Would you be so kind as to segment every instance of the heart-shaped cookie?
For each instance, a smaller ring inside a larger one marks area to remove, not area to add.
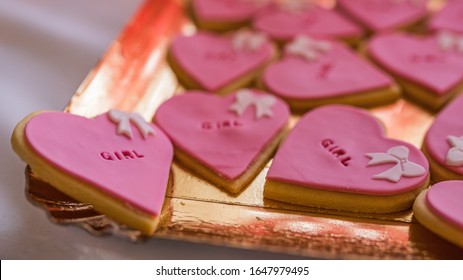
[[[463,196],[463,181],[458,181],[454,180],[450,181],[441,182],[432,186],[431,188],[422,192],[417,198],[413,206],[414,214],[418,221],[430,230],[451,242],[463,247],[463,203],[461,203],[461,199]]]
[[[387,34],[374,37],[368,44],[368,54],[375,62],[395,76],[404,89],[404,94],[414,101],[423,105],[432,110],[438,110],[463,89],[463,51],[459,50],[458,44],[455,43],[458,38],[446,33],[423,37],[398,33],[396,34]]]
[[[288,106],[281,100],[272,96],[256,90],[241,90],[226,97],[218,97],[202,92],[188,92],[182,95],[174,97],[161,105],[155,116],[155,121],[166,133],[171,139],[175,147],[175,155],[178,160],[210,181],[234,193],[239,192],[260,170],[270,158],[285,130],[289,115]]]
[[[425,18],[427,14],[426,4],[427,0],[339,0],[338,5],[339,9],[352,17],[371,31],[375,32],[398,29],[408,27]]]
[[[463,180],[463,109],[463,94],[453,101],[439,113],[430,129],[428,130],[423,143],[423,151],[428,158],[431,170],[431,179],[436,182],[446,180]]]
[[[265,89],[285,99],[294,111],[304,111],[314,107],[331,103],[338,103],[369,107],[384,104],[399,99],[400,91],[391,78],[355,54],[348,48],[340,43],[329,41],[319,41],[312,39],[307,39],[307,43],[294,51],[286,53],[282,60],[271,65],[265,69],[261,81]],[[317,52],[317,46],[321,43],[326,45],[326,50]],[[297,39],[287,46],[299,47]]]
[[[270,9],[257,15],[254,19],[253,25],[255,29],[263,32],[267,34],[272,38],[278,41],[288,41],[293,39],[298,35],[306,35],[318,37],[322,37],[340,39],[352,44],[357,42],[363,33],[363,30],[354,23],[339,13],[334,10],[324,8],[316,6],[314,6],[298,11],[291,11],[283,9]]]
[[[191,36],[179,36],[173,40],[168,57],[172,67],[175,72],[184,86],[195,89],[202,89],[217,93],[227,93],[250,84],[265,66],[273,59],[275,52],[273,45],[260,34],[243,31],[241,31],[230,35],[224,36],[201,32]]]
[[[60,112],[46,112],[33,114],[22,121],[16,128],[12,138],[13,149],[27,162],[35,173],[61,191],[79,201],[92,204],[96,210],[119,222],[149,234],[154,231],[161,211],[168,182],[170,166],[173,156],[173,148],[170,141],[161,130],[154,125],[146,123],[139,115],[122,113],[118,111],[112,111],[91,119]]]
[[[196,23],[200,28],[215,31],[224,31],[231,30],[244,25],[251,20],[252,17],[259,11],[266,7],[271,1],[259,0],[191,0],[191,6]]]
[[[419,191],[428,185],[428,162],[420,150],[408,143],[385,137],[381,124],[366,111],[353,107],[338,105],[319,107],[304,115],[280,147],[267,174],[267,181],[265,185],[264,197],[296,204],[358,212],[374,212],[379,213],[396,212],[409,208]]]
[[[433,31],[444,30],[449,30],[454,32],[463,33],[463,1],[447,1],[446,6],[442,10],[435,14],[432,18],[428,23],[429,29]]]

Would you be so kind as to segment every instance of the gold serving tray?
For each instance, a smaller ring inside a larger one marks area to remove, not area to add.
[[[117,224],[93,210],[91,205],[76,202],[35,176],[30,169],[26,169],[27,185],[26,194],[30,201],[45,209],[54,223],[78,225],[94,235],[112,234],[136,241],[148,238],[164,238],[259,250],[263,250],[319,258],[368,259],[463,259],[463,250],[438,237],[414,221],[411,210],[393,214],[361,214],[296,206],[263,199],[263,185],[269,164],[244,191],[235,196],[229,194],[199,178],[174,162],[171,172],[173,182],[172,187],[168,189],[159,227],[153,236],[143,236],[138,232]],[[150,120],[161,103],[181,91],[175,76],[164,58],[171,38],[178,33],[195,33],[195,28],[185,13],[184,1],[166,0],[146,0],[118,38],[112,44],[99,63],[89,74],[64,111],[92,118],[111,109],[137,112]],[[370,110],[374,115],[384,122],[389,137],[408,141],[420,148],[424,134],[434,119],[431,114],[404,100],[400,100],[394,104]],[[320,1],[329,7],[334,1]],[[293,125],[299,117],[293,116]]]

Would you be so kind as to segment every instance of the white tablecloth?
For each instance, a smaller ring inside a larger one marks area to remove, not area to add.
[[[284,255],[234,249],[182,242],[154,239],[138,245],[116,237],[97,238],[76,227],[56,225],[50,222],[43,211],[27,201],[24,194],[25,179],[24,174],[25,165],[10,149],[10,136],[15,124],[28,114],[37,110],[61,110],[66,104],[87,73],[96,63],[112,39],[117,35],[139,5],[143,0],[98,0],[86,1],[64,0],[0,0],[0,135],[0,259],[199,259],[289,258]]]

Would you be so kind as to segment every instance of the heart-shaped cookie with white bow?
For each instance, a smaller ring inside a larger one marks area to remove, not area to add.
[[[338,0],[338,9],[350,16],[368,29],[369,31],[374,32],[388,31],[408,28],[423,20],[428,14],[426,4],[428,0]]]
[[[203,92],[189,92],[172,98],[160,106],[155,115],[155,122],[163,129],[173,142],[175,149],[175,156],[177,160],[201,176],[232,193],[237,193],[253,179],[271,157],[286,129],[290,114],[288,106],[280,99],[260,91],[247,89],[238,91],[226,97],[220,97]]]
[[[296,5],[289,5],[278,6],[266,10],[260,13],[254,18],[253,25],[254,29],[264,33],[271,37],[271,38],[280,42],[286,42],[292,40],[299,35],[303,35],[343,40],[348,44],[356,44],[363,34],[363,29],[347,18],[335,10],[322,8],[316,5],[297,5],[296,0],[289,3],[296,2]]]
[[[446,32],[423,37],[400,33],[379,35],[375,37],[368,43],[367,49],[369,57],[396,78],[404,90],[404,95],[431,110],[438,110],[463,90],[463,35],[454,34]]]
[[[317,108],[304,115],[279,148],[267,175],[267,181],[264,188],[264,197],[294,204],[356,212],[364,212],[383,213],[396,212],[409,208],[420,191],[428,186],[429,176],[427,160],[420,150],[409,143],[385,137],[381,123],[366,111],[353,107],[338,105],[332,105]]]
[[[400,96],[400,91],[394,80],[371,64],[354,53],[344,45],[335,41],[319,40],[305,36],[298,36],[294,41],[286,45],[284,58],[266,68],[261,78],[261,82],[264,88],[287,101],[293,111],[304,111],[321,105],[332,104],[344,104],[368,107],[383,105],[397,100]]]
[[[195,22],[199,28],[214,31],[227,31],[241,27],[250,22],[253,17],[261,10],[265,8],[270,4],[271,0],[192,0],[190,5]]]
[[[457,1],[445,1],[447,2],[443,9],[437,13],[429,20],[428,24],[428,28],[432,31],[436,31],[445,30],[454,32],[459,33],[463,33],[463,1],[455,0]]]
[[[12,136],[12,146],[16,153],[29,164],[33,172],[59,190],[80,202],[92,204],[95,210],[122,224],[138,230],[145,234],[152,234],[159,220],[169,179],[169,175],[173,152],[172,144],[165,134],[153,124],[145,122],[140,115],[133,113],[125,113],[114,110],[91,119],[62,112],[44,112],[31,114],[18,124]]]
[[[463,109],[463,94],[453,101],[438,114],[433,124],[428,131],[425,137],[422,148],[430,163],[431,175],[432,181],[436,182],[446,180],[463,180]]]
[[[235,33],[226,35],[219,35],[211,33],[200,32],[190,36],[179,36],[173,40],[169,53],[168,59],[174,71],[182,84],[189,89],[199,89],[221,94],[231,92],[239,88],[244,87],[252,83],[262,70],[274,57],[276,53],[273,45],[263,34],[242,30]]]

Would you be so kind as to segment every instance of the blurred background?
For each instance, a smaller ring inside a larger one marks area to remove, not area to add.
[[[43,210],[36,207],[27,201],[24,194],[25,184],[24,170],[25,165],[10,149],[10,136],[16,124],[29,113],[39,110],[62,110],[86,75],[96,64],[112,40],[116,37],[143,0],[94,0],[90,1],[56,0],[0,0],[0,189],[0,259],[262,259],[291,258],[291,256],[226,248],[197,244],[155,239],[137,244],[115,237],[97,238],[78,228],[56,225],[48,220]]]

